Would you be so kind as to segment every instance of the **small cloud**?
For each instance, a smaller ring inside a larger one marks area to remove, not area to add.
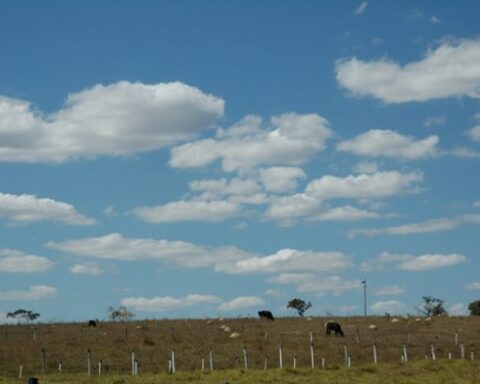
[[[222,303],[218,308],[221,311],[229,312],[242,310],[247,309],[254,307],[258,307],[264,305],[264,301],[262,298],[254,296],[244,296],[242,297],[238,297],[230,301]]]
[[[480,290],[480,282],[474,282],[467,284],[465,287],[470,290]]]
[[[286,295],[286,293],[284,291],[276,289],[267,289],[265,292],[265,294],[270,296],[277,297],[285,297]]]
[[[375,290],[374,293],[377,296],[393,296],[402,294],[405,292],[405,288],[395,285],[391,286],[386,286]]]
[[[0,272],[15,273],[36,273],[45,272],[54,267],[55,263],[46,258],[40,256],[24,254],[23,252],[9,249],[4,249],[0,248]]]
[[[389,301],[380,301],[375,303],[370,307],[373,312],[377,314],[382,314],[387,312],[393,314],[400,314],[404,312],[407,308],[407,307],[404,303],[397,301],[391,300]]]
[[[433,24],[437,24],[442,22],[442,20],[435,16],[432,16],[429,20],[429,22]]]
[[[429,128],[433,126],[439,125],[443,125],[446,123],[446,119],[445,116],[433,116],[426,118],[423,124],[425,128],[426,127]]]
[[[376,37],[371,40],[371,42],[372,44],[377,46],[380,45],[384,44],[385,40],[382,38]]]
[[[71,267],[69,269],[71,273],[75,274],[94,275],[98,275],[102,273],[103,273],[103,271],[101,267],[96,263],[85,263],[83,264],[76,264]]]
[[[56,288],[44,285],[36,285],[30,287],[27,291],[18,290],[14,290],[0,291],[0,301],[26,301],[46,299],[51,298],[56,296],[59,290]]]
[[[103,214],[110,217],[114,217],[118,216],[118,213],[113,206],[109,206],[103,210]]]
[[[368,6],[368,2],[364,1],[355,9],[354,13],[355,15],[359,15],[363,14],[366,10]]]
[[[457,303],[448,307],[447,310],[448,314],[454,316],[464,316],[468,314],[467,306],[463,303]]]

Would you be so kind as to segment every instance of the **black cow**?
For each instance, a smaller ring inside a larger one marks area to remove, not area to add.
[[[335,336],[342,335],[340,336],[344,337],[344,334],[341,327],[339,323],[335,322],[327,322],[326,324],[325,322],[326,334],[328,336],[332,335],[331,334],[331,332],[335,332]]]
[[[260,318],[261,319],[274,320],[274,318],[271,311],[263,310],[261,311],[259,311],[258,314]]]
[[[88,325],[88,327],[96,327],[97,323],[97,321],[95,320],[89,320]]]

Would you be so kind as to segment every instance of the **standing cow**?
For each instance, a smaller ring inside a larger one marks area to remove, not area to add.
[[[340,336],[344,337],[344,334],[342,329],[339,323],[330,321],[326,323],[325,322],[326,335],[329,336],[330,336],[332,332],[335,332],[335,336],[342,335]]]
[[[273,320],[271,321],[275,320],[274,319],[273,315],[271,311],[263,310],[261,311],[259,311],[258,314],[260,318],[261,319]]]

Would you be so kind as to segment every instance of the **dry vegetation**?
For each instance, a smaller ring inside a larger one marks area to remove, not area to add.
[[[92,362],[95,370],[99,360],[103,360],[103,373],[111,377],[115,374],[129,374],[131,370],[131,354],[133,350],[139,362],[139,374],[145,379],[150,374],[166,373],[171,350],[175,350],[178,376],[192,374],[201,367],[201,358],[205,357],[205,369],[209,367],[208,360],[209,350],[213,350],[214,370],[243,369],[243,347],[247,347],[249,370],[264,370],[265,357],[272,372],[290,372],[294,377],[310,370],[310,331],[313,336],[316,369],[320,366],[321,358],[325,356],[326,372],[344,372],[344,342],[347,346],[352,363],[352,370],[368,373],[368,369],[378,370],[384,363],[399,365],[403,344],[407,345],[409,361],[420,360],[425,364],[425,355],[431,360],[431,344],[435,345],[436,359],[447,359],[449,351],[453,360],[460,359],[460,344],[464,343],[466,360],[470,360],[470,353],[475,352],[475,359],[480,359],[480,318],[470,317],[449,317],[418,321],[414,318],[403,319],[395,323],[390,319],[381,317],[364,319],[351,317],[338,319],[344,330],[346,338],[326,337],[323,330],[326,318],[281,318],[273,322],[254,319],[168,320],[129,322],[102,322],[95,328],[88,328],[86,323],[0,326],[0,376],[4,380],[18,376],[19,366],[23,365],[24,376],[41,374],[41,350],[45,349],[47,375],[57,372],[59,361],[64,365],[62,375],[85,373],[87,368],[87,349],[91,350]],[[377,345],[379,365],[372,368],[372,343]],[[282,345],[285,369],[281,371],[277,369],[279,365],[279,345]],[[294,355],[297,359],[298,374],[291,373]],[[464,363],[473,366],[478,363],[451,361],[446,364]],[[229,326],[231,332],[225,332],[221,325]],[[238,338],[230,338],[233,332],[240,334]],[[375,324],[378,329],[369,329],[369,324]],[[455,333],[459,335],[455,345]],[[437,365],[442,363],[429,361]]]

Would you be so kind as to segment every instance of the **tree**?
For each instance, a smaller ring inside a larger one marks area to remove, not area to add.
[[[298,298],[294,298],[288,302],[287,308],[289,308],[293,309],[297,311],[299,316],[303,317],[305,311],[312,307],[311,301],[307,303],[303,300]]]
[[[444,300],[430,296],[424,296],[422,298],[424,302],[421,308],[415,307],[417,310],[426,316],[444,316],[449,315],[443,306],[445,302]]]
[[[124,306],[119,306],[118,308],[110,307],[109,307],[107,311],[109,315],[108,315],[111,320],[116,321],[116,320],[125,321],[131,320],[135,315],[131,312]]]
[[[20,309],[18,309],[13,312],[8,312],[6,317],[9,318],[17,319],[19,322],[24,321],[28,323],[29,323],[37,319],[41,315],[38,313],[34,312],[30,310]]]
[[[470,315],[475,316],[480,316],[480,300],[478,300],[471,302],[468,306],[469,312],[470,310]]]

